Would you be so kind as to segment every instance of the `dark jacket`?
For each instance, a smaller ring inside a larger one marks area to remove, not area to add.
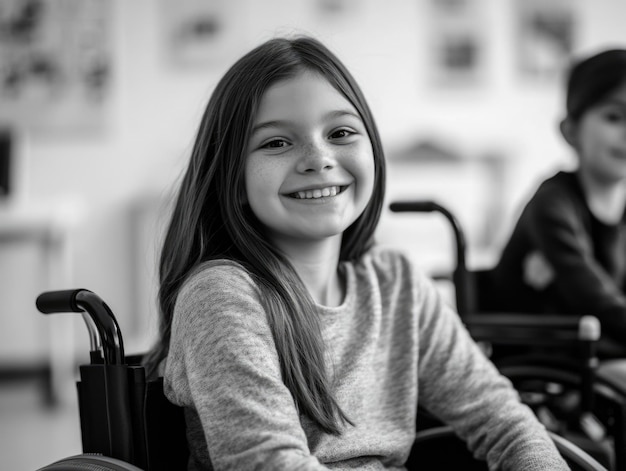
[[[589,209],[576,173],[560,172],[542,183],[535,194],[525,207],[503,252],[500,261],[491,274],[496,306],[503,310],[521,312],[547,312],[569,314],[593,314],[600,319],[603,332],[618,340],[626,341],[626,298],[624,294],[626,269],[626,216],[619,224],[609,225],[598,220]],[[541,253],[553,275],[538,286],[531,286],[525,273],[526,262],[531,253]]]

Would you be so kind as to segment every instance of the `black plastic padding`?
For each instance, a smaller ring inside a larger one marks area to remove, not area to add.
[[[432,201],[399,201],[391,203],[389,207],[392,212],[432,212],[438,210],[438,205]]]
[[[36,302],[36,306],[39,311],[45,314],[68,312],[83,312],[83,309],[77,305],[76,300],[77,294],[83,291],[89,291],[84,289],[73,289],[71,290],[64,290],[44,292],[37,297]]]

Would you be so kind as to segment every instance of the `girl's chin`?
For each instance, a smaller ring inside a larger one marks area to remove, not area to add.
[[[291,238],[294,240],[298,240],[304,243],[311,243],[326,242],[336,240],[340,240],[342,235],[345,230],[343,226],[339,227],[328,226],[324,227],[317,227],[317,228],[305,231],[300,230],[293,233]]]

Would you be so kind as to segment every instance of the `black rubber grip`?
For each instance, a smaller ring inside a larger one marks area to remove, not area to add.
[[[53,313],[72,312],[83,312],[84,310],[77,305],[76,300],[77,294],[83,291],[88,291],[83,289],[75,289],[71,290],[65,290],[44,292],[37,297],[36,302],[36,306],[39,311],[45,314]]]
[[[389,207],[392,212],[430,212],[438,210],[438,205],[432,201],[400,201],[391,203]]]

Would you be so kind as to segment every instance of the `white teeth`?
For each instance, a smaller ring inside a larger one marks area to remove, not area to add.
[[[298,199],[317,199],[323,197],[336,196],[340,192],[340,188],[337,186],[332,186],[321,189],[317,189],[305,191],[299,191],[293,194],[294,197]]]

